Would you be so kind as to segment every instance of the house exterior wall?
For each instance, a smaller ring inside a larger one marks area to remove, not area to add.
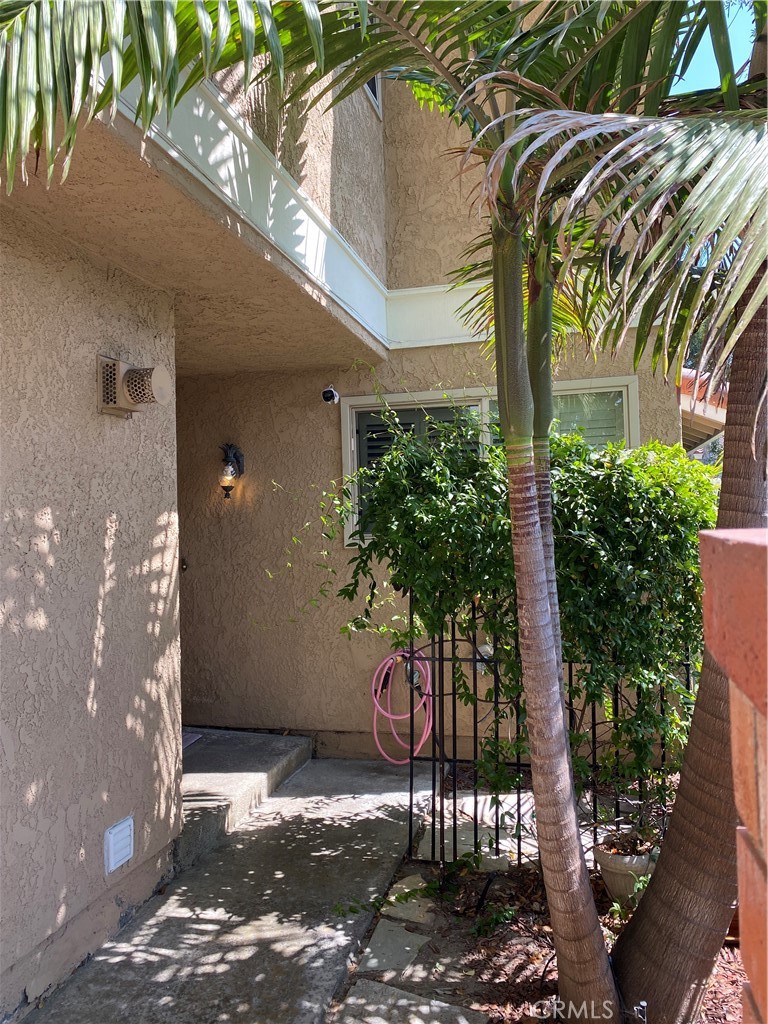
[[[103,352],[142,365],[163,365],[173,373],[174,341],[172,298],[111,267],[93,262],[34,220],[6,211],[0,222],[3,292],[0,337],[2,352],[2,502],[5,537],[2,556],[0,626],[2,641],[2,844],[0,848],[0,885],[2,889],[2,1016],[33,1001],[98,946],[148,896],[170,867],[170,844],[180,828],[180,715],[175,405],[150,407],[129,421],[97,414],[96,357]],[[105,878],[103,831],[129,814],[135,819],[135,857]]]
[[[386,235],[387,197],[385,186],[385,142],[383,117],[362,89],[328,111],[328,100],[321,101],[318,106],[302,110],[300,103],[292,104],[288,110],[282,108],[273,82],[255,83],[245,95],[242,88],[242,72],[239,67],[216,76],[216,85],[298,184],[383,283],[387,283]]]
[[[188,567],[181,579],[183,706],[185,724],[291,729],[316,735],[318,753],[374,757],[369,686],[373,669],[388,650],[385,639],[359,634],[351,641],[339,631],[353,607],[332,597],[310,606],[328,575],[316,567],[321,543],[317,524],[322,491],[343,474],[339,407],[324,405],[319,392],[329,381],[310,373],[285,375],[200,376],[178,379],[179,497],[183,557]],[[372,374],[366,367],[335,374],[332,382],[342,396],[411,392],[494,385],[492,366],[475,344],[398,350]],[[641,370],[640,440],[656,437],[670,444],[680,439],[675,390]],[[246,456],[246,473],[227,502],[217,484],[220,443],[237,442]],[[619,360],[601,360],[594,370],[604,377],[632,373],[629,351]],[[331,546],[331,562],[338,574],[331,587],[342,585],[349,553],[338,539]],[[579,353],[560,370],[562,379],[588,377],[592,368]],[[304,534],[301,527],[310,521],[316,525]]]
[[[386,82],[384,91],[387,211],[387,283],[390,288],[412,288],[444,283],[463,262],[462,254],[481,231],[482,225],[475,188],[480,178],[479,173],[470,169],[460,174],[460,156],[453,151],[466,148],[470,141],[469,130],[459,128],[452,120],[426,108],[420,108],[404,83]]]

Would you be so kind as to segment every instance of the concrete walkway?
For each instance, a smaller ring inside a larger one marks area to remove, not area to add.
[[[334,907],[384,894],[405,851],[407,840],[408,771],[380,763],[313,759],[301,769],[215,849],[173,883],[163,895],[152,899],[117,939],[107,944],[38,1010],[26,1017],[27,1024],[320,1024],[331,1001],[347,976],[347,969],[371,923],[372,913],[338,916]]]

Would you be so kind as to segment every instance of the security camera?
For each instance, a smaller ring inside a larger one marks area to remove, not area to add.
[[[338,404],[340,396],[332,385],[324,389],[321,394],[322,400],[328,404]]]

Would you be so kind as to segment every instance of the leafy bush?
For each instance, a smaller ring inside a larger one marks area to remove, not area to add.
[[[580,666],[573,678],[571,698],[601,702],[612,725],[611,751],[605,762],[605,776],[651,779],[659,736],[666,736],[669,772],[684,743],[692,699],[680,678],[680,665],[699,652],[702,640],[698,531],[715,525],[716,492],[711,469],[688,459],[683,449],[654,442],[630,451],[619,444],[596,450],[577,435],[552,437],[553,515],[564,659]],[[505,456],[499,445],[483,446],[479,424],[465,414],[454,424],[433,423],[426,438],[402,431],[390,416],[394,444],[372,469],[359,471],[354,482],[367,498],[355,538],[359,546],[351,562],[352,577],[339,593],[353,602],[365,594],[364,606],[348,625],[349,631],[376,628],[400,647],[413,637],[438,634],[446,621],[455,617],[467,636],[473,629],[471,618],[480,610],[485,632],[498,637],[501,668],[511,700],[520,676],[515,650],[517,627]],[[413,593],[413,628],[399,616],[381,621],[382,593],[379,578],[384,564],[393,588]],[[349,486],[333,503],[342,522],[354,515]],[[669,699],[662,705],[658,697],[664,685]]]

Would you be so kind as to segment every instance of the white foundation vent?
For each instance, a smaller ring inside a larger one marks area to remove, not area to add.
[[[105,870],[108,874],[130,861],[134,853],[134,818],[129,815],[106,830],[104,840],[104,848]]]
[[[172,394],[172,384],[169,372],[163,366],[142,368],[130,365],[114,358],[98,356],[98,396],[99,412],[131,419],[133,411],[144,405],[151,404],[168,405]]]

